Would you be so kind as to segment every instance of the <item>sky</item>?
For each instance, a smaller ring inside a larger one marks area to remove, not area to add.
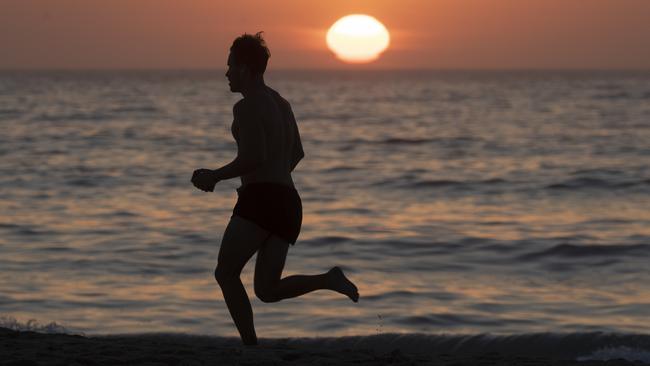
[[[337,69],[341,68],[390,69],[430,68],[435,69],[650,69],[650,0],[313,0],[0,0],[0,69],[209,69],[225,67],[230,45],[239,34],[262,31],[271,52],[268,68],[285,69]],[[360,65],[344,64],[326,47],[325,36],[329,27],[342,16],[355,13],[368,14],[381,21],[391,33],[391,45],[376,62]]]

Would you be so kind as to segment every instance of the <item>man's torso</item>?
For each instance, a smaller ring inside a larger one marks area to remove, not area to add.
[[[268,86],[266,90],[248,98],[246,105],[249,108],[257,108],[256,115],[261,116],[265,136],[267,160],[262,165],[253,171],[240,177],[242,184],[241,188],[252,182],[273,182],[287,185],[293,188],[294,184],[291,175],[290,167],[297,136],[297,126],[289,111],[289,105],[280,95]],[[234,119],[231,129],[232,134],[239,145],[237,124],[240,122]]]

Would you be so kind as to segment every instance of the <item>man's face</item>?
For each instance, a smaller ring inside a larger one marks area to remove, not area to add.
[[[243,65],[236,64],[234,57],[232,53],[230,53],[227,61],[228,69],[225,75],[229,82],[230,90],[233,92],[241,92],[243,85],[246,81],[246,77],[247,75],[246,71],[246,67]]]

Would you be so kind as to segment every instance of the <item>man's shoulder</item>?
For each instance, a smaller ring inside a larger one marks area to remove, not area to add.
[[[265,95],[260,93],[256,93],[250,95],[245,98],[243,98],[236,102],[232,109],[239,110],[258,107],[264,103],[269,97]]]
[[[291,109],[290,103],[276,91],[269,87],[268,87],[268,93],[253,94],[241,99],[234,104],[233,109],[234,115],[239,115],[249,113],[262,113],[269,108],[270,104],[279,103],[282,109]]]
[[[256,101],[251,98],[243,98],[245,99],[241,99],[235,103],[233,107],[233,111],[235,115],[239,115],[250,112],[256,108]]]
[[[275,98],[277,100],[284,106],[286,106],[290,107],[290,104],[280,93],[273,89],[269,87],[268,89]]]

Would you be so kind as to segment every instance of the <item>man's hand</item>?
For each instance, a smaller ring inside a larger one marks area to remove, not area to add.
[[[214,171],[207,169],[198,169],[194,171],[191,181],[195,187],[204,191],[205,192],[213,192],[215,186],[218,181],[214,175]]]

